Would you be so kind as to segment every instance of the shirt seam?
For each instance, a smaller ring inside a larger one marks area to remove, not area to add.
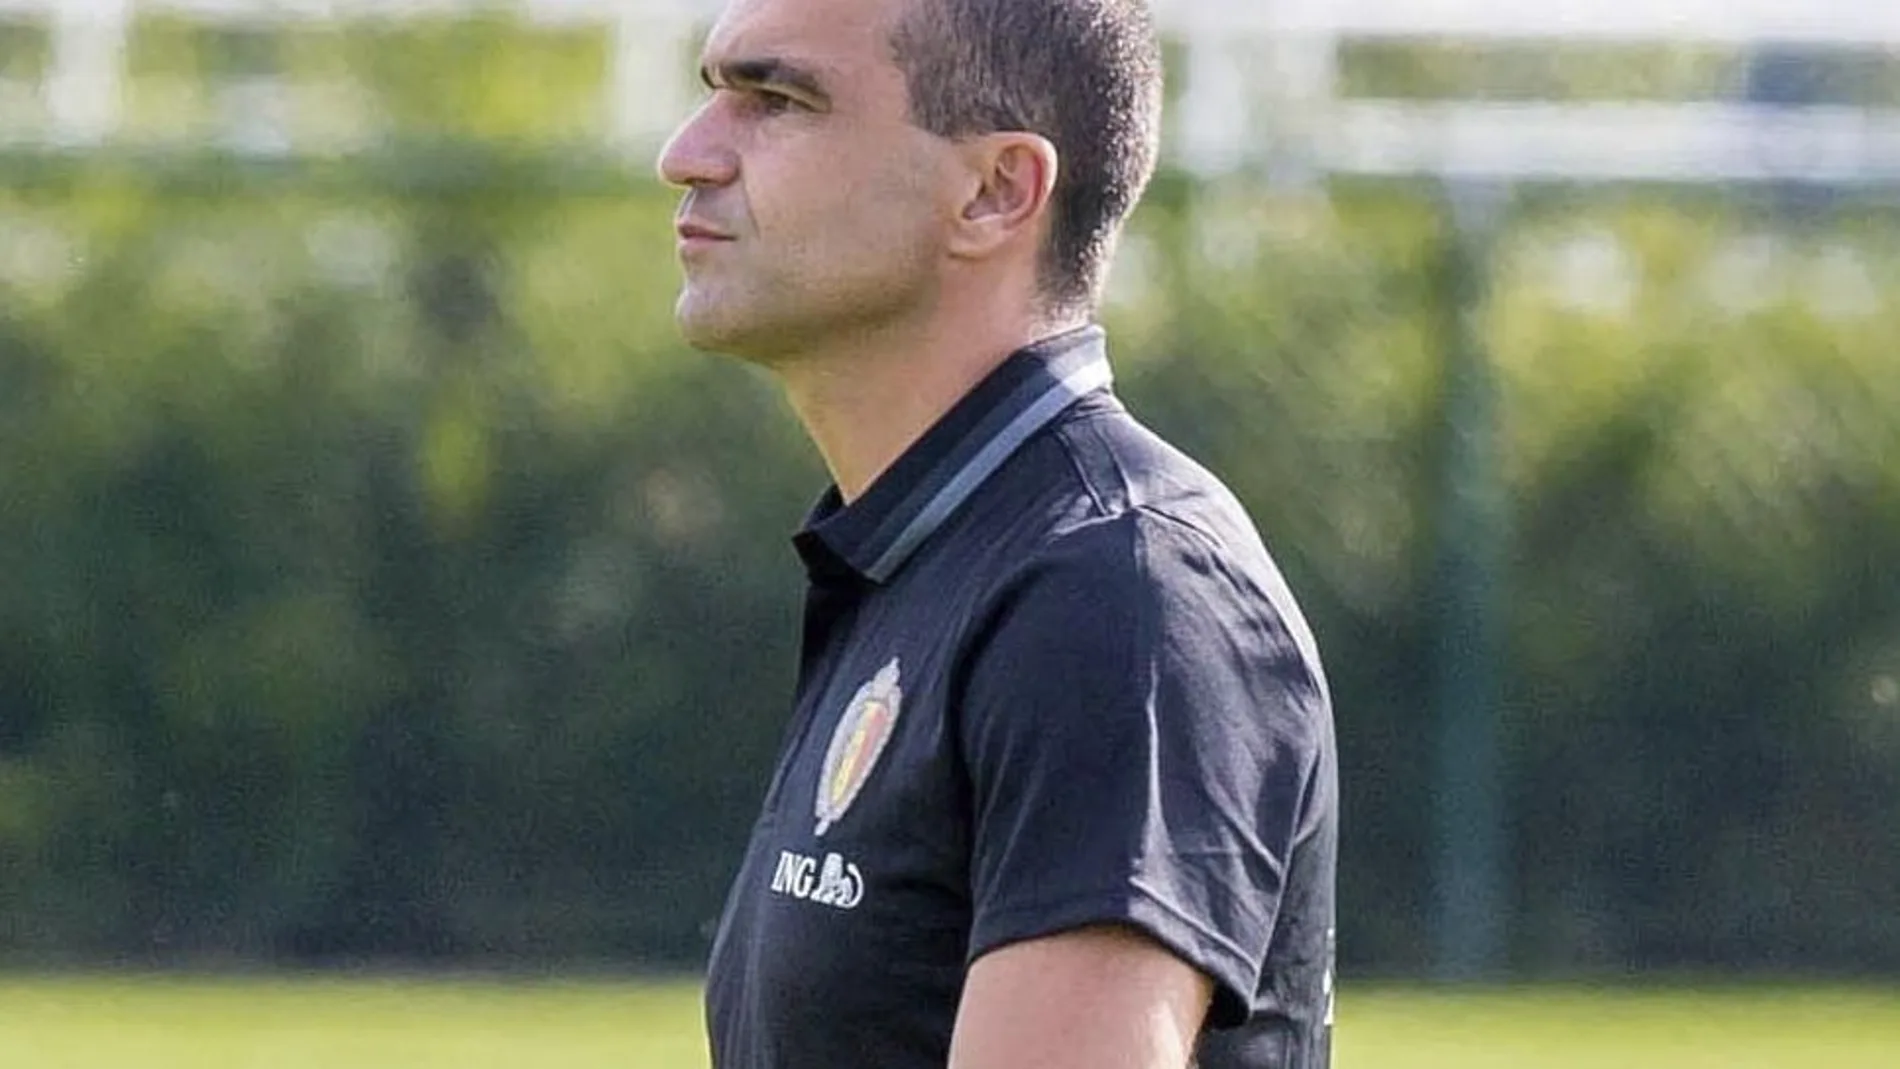
[[[989,911],[986,916],[993,921],[1016,919],[1028,916],[1099,907],[1119,907],[1130,899],[1130,893],[1160,909],[1237,963],[1249,963],[1248,952],[1223,934],[1208,927],[1205,923],[1184,910],[1140,879],[1132,879],[1122,887],[1052,897],[1025,904]],[[1103,923],[1115,922],[1105,917]]]
[[[1091,501],[1098,518],[1109,519],[1119,514],[1107,501],[1082,462],[1076,444],[1070,440],[1068,432],[1072,430],[1091,429],[1097,421],[1117,415],[1116,411],[1112,409],[1090,412],[1059,421],[1051,429],[1062,449],[1064,458],[1078,482]],[[1125,508],[1119,511],[1124,513],[1129,510]]]
[[[1151,517],[1155,523],[1181,533],[1192,539],[1208,557],[1213,572],[1221,581],[1243,593],[1257,593],[1269,610],[1268,618],[1260,621],[1284,637],[1294,656],[1289,659],[1298,665],[1305,684],[1317,694],[1325,693],[1321,675],[1293,637],[1293,629],[1287,609],[1268,589],[1246,591],[1247,577],[1231,568],[1225,557],[1226,549],[1216,535],[1190,520],[1150,503],[1143,503],[1129,507],[1137,531],[1136,538],[1141,538],[1139,516]]]

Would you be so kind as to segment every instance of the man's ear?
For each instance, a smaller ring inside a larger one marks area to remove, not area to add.
[[[1059,163],[1055,147],[1047,139],[1034,134],[1013,132],[987,135],[972,138],[962,146],[968,181],[951,230],[950,253],[960,258],[984,259],[1028,235],[1039,244],[1043,218],[1047,214],[1057,180]]]

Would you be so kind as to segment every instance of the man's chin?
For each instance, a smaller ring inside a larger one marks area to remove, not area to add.
[[[690,348],[704,353],[751,359],[751,347],[748,343],[748,332],[733,329],[730,324],[715,323],[682,315],[675,319],[682,339]]]
[[[687,294],[682,297],[676,310],[675,321],[682,339],[689,347],[702,352],[727,356],[755,363],[771,363],[778,351],[773,341],[776,332],[729,307],[714,307]]]
[[[721,314],[722,310],[714,304],[688,290],[682,293],[675,308],[675,323],[681,337],[689,347],[706,352],[723,353],[735,334],[729,321],[730,316]]]

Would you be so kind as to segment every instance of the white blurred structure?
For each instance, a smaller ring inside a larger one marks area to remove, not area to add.
[[[1768,179],[1792,176],[1843,182],[1900,177],[1900,114],[1851,109],[1760,110],[1726,103],[1578,105],[1458,101],[1400,102],[1340,98],[1337,74],[1341,47],[1362,42],[1472,42],[1526,47],[1579,41],[1618,45],[1693,43],[1739,48],[1795,44],[1826,49],[1900,51],[1900,3],[1885,0],[1301,0],[1154,0],[1165,31],[1182,45],[1184,95],[1173,118],[1170,148],[1175,159],[1199,173],[1244,169],[1525,179]],[[604,87],[610,141],[646,152],[690,103],[692,88],[683,60],[721,0],[325,0],[0,0],[0,20],[45,27],[51,54],[35,86],[0,80],[0,100],[39,99],[42,122],[0,122],[0,142],[28,140],[68,148],[100,145],[128,136],[124,96],[127,41],[142,16],[181,16],[223,28],[389,19],[500,7],[517,10],[537,24],[598,26],[613,42],[612,78]],[[268,154],[306,148],[269,129],[270,107],[239,109],[266,118],[226,139],[233,149]],[[269,98],[269,85],[223,86],[238,97]]]

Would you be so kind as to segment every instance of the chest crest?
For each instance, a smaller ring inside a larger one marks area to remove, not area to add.
[[[892,736],[902,708],[901,673],[899,660],[895,658],[856,691],[832,734],[821,771],[815,799],[816,835],[822,837],[856,800]]]

